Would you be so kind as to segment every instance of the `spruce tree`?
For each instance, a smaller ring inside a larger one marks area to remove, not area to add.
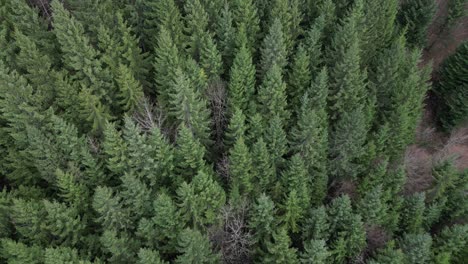
[[[138,253],[138,261],[135,263],[140,264],[151,264],[149,263],[158,264],[165,264],[168,262],[163,261],[160,256],[158,252],[158,251],[153,250],[144,248],[140,248],[139,252]]]
[[[57,247],[53,248],[49,247],[45,249],[44,258],[44,263],[47,264],[73,263],[76,263],[91,264],[92,262],[85,260],[81,259],[76,248],[64,247]]]
[[[275,115],[269,122],[269,126],[265,133],[265,137],[268,149],[270,153],[273,164],[277,168],[282,165],[283,161],[283,155],[285,155],[287,151],[287,141],[285,132],[283,127],[283,123],[279,115]]]
[[[260,23],[257,10],[254,1],[250,0],[234,0],[232,3],[232,8],[234,24],[236,28],[245,27],[246,33],[248,40],[247,47],[251,50],[252,54],[255,50],[260,29]]]
[[[302,235],[303,241],[314,240],[325,240],[329,238],[330,232],[329,228],[330,226],[328,218],[326,209],[323,205],[319,207],[309,209],[307,213],[306,218],[302,227]]]
[[[216,222],[217,214],[225,202],[226,198],[224,191],[218,183],[212,179],[210,175],[200,170],[197,175],[193,178],[192,182],[188,184],[184,181],[177,190],[177,194],[181,211],[184,218],[190,226],[199,228]]]
[[[207,75],[209,80],[214,81],[218,79],[223,72],[222,58],[216,44],[213,39],[210,35],[205,35],[202,39],[200,50],[200,64],[203,69]]]
[[[207,103],[194,88],[185,74],[180,69],[176,73],[176,78],[174,82],[171,86],[172,93],[170,95],[170,113],[178,122],[178,124],[184,124],[191,132],[198,139],[206,146],[210,144],[210,112],[207,106]]]
[[[119,234],[119,233],[111,229],[110,231],[109,229],[104,231],[102,235],[100,236],[99,241],[102,244],[103,250],[107,255],[107,261],[114,263],[134,263],[136,259],[136,253],[139,247],[138,242],[128,236],[128,234],[123,232]]]
[[[400,243],[400,246],[405,255],[406,262],[411,263],[419,264],[426,263],[430,261],[432,252],[431,253],[432,240],[430,235],[426,233],[419,234],[415,234],[407,233],[403,237]]]
[[[219,46],[219,49],[223,58],[225,73],[231,65],[235,55],[235,42],[236,30],[233,24],[233,17],[232,6],[227,2],[225,2],[218,15],[219,17],[216,22],[215,33],[217,42]]]
[[[259,71],[262,77],[265,78],[264,76],[269,72],[275,64],[279,69],[280,75],[284,69],[287,64],[287,56],[288,56],[284,38],[283,27],[280,20],[276,17],[271,25],[268,33],[265,37],[262,43],[260,64]]]
[[[185,27],[185,31],[187,36],[187,41],[186,48],[188,52],[193,58],[198,59],[201,57],[201,49],[203,45],[204,40],[207,34],[207,29],[209,21],[208,15],[200,1],[201,0],[188,0],[190,1],[185,1],[184,10],[186,14],[184,18],[186,26]]]
[[[401,3],[398,15],[398,20],[401,26],[406,28],[407,32],[408,42],[413,46],[422,48],[426,45],[427,31],[430,24],[436,11],[436,1],[432,0],[406,0]]]
[[[176,142],[176,146],[174,154],[175,168],[176,175],[181,178],[174,179],[176,187],[182,182],[183,179],[188,180],[195,176],[199,171],[205,169],[206,163],[204,159],[205,154],[206,150],[201,144],[200,142],[184,124],[179,129],[178,136]]]
[[[27,263],[36,264],[43,263],[44,259],[44,254],[43,249],[39,246],[35,245],[31,246],[28,246],[23,243],[14,241],[14,240],[7,238],[3,238],[0,240],[0,244],[2,251],[0,258],[4,259],[10,263],[16,264]]]
[[[468,101],[468,96],[462,91],[466,91],[466,81],[463,76],[466,76],[467,63],[466,56],[468,53],[468,42],[463,42],[457,49],[455,53],[446,59],[440,71],[441,79],[434,89],[442,104],[440,107],[440,114],[439,119],[446,129],[462,124],[465,122],[468,115],[468,110],[466,106]]]
[[[276,64],[272,64],[266,73],[259,88],[258,93],[258,110],[262,115],[265,120],[271,120],[275,115],[279,117],[284,123],[290,118],[290,114],[287,108],[287,104],[286,85],[283,79],[280,67]]]
[[[229,175],[231,179],[231,188],[238,188],[238,192],[243,196],[247,197],[251,194],[254,189],[253,180],[253,167],[251,154],[247,146],[244,141],[243,136],[240,136],[235,143],[233,147],[230,151],[229,160]]]
[[[323,57],[323,44],[322,42],[324,38],[324,30],[326,23],[326,18],[325,14],[323,14],[315,19],[315,20],[308,30],[304,33],[305,37],[303,43],[304,48],[307,52],[307,56],[309,57],[309,63],[310,72],[314,76],[319,70],[319,65],[321,65],[323,60],[322,55]]]
[[[389,241],[386,247],[378,250],[376,255],[373,260],[372,258],[369,262],[369,263],[374,264],[393,264],[404,263],[405,259],[405,256],[401,249],[395,247],[395,241]]]
[[[177,71],[181,66],[179,51],[169,31],[162,26],[157,35],[157,40],[151,45],[155,45],[155,60],[153,65],[155,76],[156,91],[159,96],[158,101],[163,109],[168,110],[170,102],[170,95],[172,91],[172,86],[177,77]]]
[[[254,179],[255,186],[258,186],[255,189],[255,193],[267,193],[271,188],[276,178],[276,170],[273,164],[273,161],[268,150],[267,145],[261,136],[255,143],[252,147],[252,172]]]
[[[315,240],[311,240],[306,242],[304,247],[306,247],[304,251],[301,255],[301,260],[300,258],[301,263],[316,263],[318,264],[327,263],[327,258],[328,258],[330,254],[327,249],[326,245],[325,240]]]
[[[264,246],[266,242],[270,240],[272,235],[274,231],[277,227],[277,223],[275,218],[276,210],[274,202],[266,194],[262,193],[258,198],[256,203],[254,204],[251,217],[250,215],[248,226],[253,230],[253,241],[257,244],[258,250],[265,249],[261,246]]]
[[[212,251],[210,243],[207,237],[206,237],[197,230],[186,229],[180,233],[178,240],[178,252],[182,253],[176,258],[175,263],[181,264],[198,263],[208,264],[213,263],[219,263],[220,256]]]
[[[425,207],[425,193],[415,193],[415,194],[406,198],[403,206],[402,217],[402,221],[400,224],[402,231],[409,233],[418,233],[422,230],[422,226]]]
[[[230,119],[229,124],[226,131],[225,140],[225,144],[227,147],[231,147],[240,137],[245,137],[247,128],[246,125],[246,118],[244,114],[240,109],[236,107],[236,108],[233,109],[233,113]]]
[[[114,194],[112,189],[108,187],[96,187],[94,194],[92,204],[93,209],[98,213],[97,221],[100,223],[105,230],[124,230],[130,227],[131,223],[130,224],[129,213],[127,208],[123,208],[123,204],[122,200],[119,196]]]
[[[266,263],[286,263],[290,264],[299,263],[296,252],[296,249],[290,247],[291,241],[287,233],[286,229],[282,228],[273,234],[273,242],[267,242],[267,248],[268,250],[264,257],[262,257],[262,261]]]
[[[119,89],[119,94],[118,96],[120,100],[119,103],[125,112],[129,111],[133,111],[141,101],[143,97],[143,89],[141,85],[135,78],[129,68],[123,64],[120,64],[117,71],[116,81]]]
[[[230,74],[228,102],[231,111],[237,107],[246,113],[250,113],[249,105],[253,99],[253,96],[255,92],[255,67],[252,60],[252,56],[250,50],[243,44],[238,50],[235,55],[232,67],[231,66]]]
[[[310,86],[311,82],[310,57],[306,50],[302,44],[300,44],[297,49],[292,62],[291,69],[289,73],[288,80],[287,92],[288,96],[288,104],[292,106],[292,112],[295,113],[299,112],[300,100],[305,92]]]

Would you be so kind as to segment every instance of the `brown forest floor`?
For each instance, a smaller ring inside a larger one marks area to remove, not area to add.
[[[425,112],[416,133],[416,143],[408,147],[405,158],[405,163],[408,176],[408,181],[405,187],[405,192],[410,193],[422,191],[430,187],[433,181],[431,170],[438,162],[448,159],[453,159],[456,167],[460,170],[468,169],[468,125],[457,129],[449,133],[440,132],[437,128],[436,114],[437,108],[437,101],[430,92],[426,101]],[[428,46],[423,52],[423,59],[422,64],[432,63],[433,68],[432,81],[438,81],[438,70],[442,62],[455,51],[459,44],[468,39],[468,17],[465,17],[456,22],[450,29],[443,29],[443,22],[447,15],[448,0],[437,0],[438,8],[435,18],[428,31]]]

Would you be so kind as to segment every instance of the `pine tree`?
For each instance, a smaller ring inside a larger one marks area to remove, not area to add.
[[[277,17],[271,25],[268,33],[265,37],[262,44],[260,64],[259,71],[262,77],[265,78],[264,76],[270,71],[274,64],[279,68],[279,72],[281,75],[284,69],[287,64],[287,56],[288,56],[283,33],[283,28],[281,22]]]
[[[256,186],[255,191],[257,193],[267,193],[271,188],[276,178],[276,171],[266,143],[261,136],[255,143],[252,147],[252,173],[255,178],[254,181]]]
[[[156,125],[150,130],[150,134],[147,138],[147,143],[150,147],[150,157],[154,158],[154,161],[156,166],[154,174],[159,176],[157,178],[161,180],[162,185],[168,186],[173,183],[174,177],[173,173],[175,165],[174,162],[175,156],[175,152],[174,148],[170,145],[166,137],[162,134],[160,129]],[[151,186],[153,186],[157,183],[155,181],[151,181]]]
[[[174,154],[175,160],[175,172],[183,178],[179,179],[175,179],[175,186],[178,186],[181,182],[184,179],[188,180],[195,176],[199,171],[205,169],[206,163],[204,160],[205,153],[205,149],[201,144],[199,140],[195,138],[189,129],[183,124],[179,129],[178,136],[176,142],[176,146]]]
[[[401,249],[395,248],[395,242],[393,241],[389,241],[391,242],[388,242],[386,247],[377,251],[377,253],[375,257],[369,261],[369,263],[374,264],[395,264],[404,263],[405,259],[405,255],[403,253]]]
[[[277,227],[277,225],[275,217],[276,211],[274,202],[266,194],[262,193],[258,198],[252,209],[252,215],[250,216],[248,225],[253,231],[253,241],[256,243],[257,247],[260,247],[269,241],[274,231]]]
[[[342,117],[337,121],[335,127],[330,136],[330,143],[329,154],[330,156],[328,168],[330,169],[330,174],[336,178],[342,178],[355,179],[359,173],[363,170],[363,165],[359,159],[364,155],[366,150],[364,145],[366,142],[367,128],[364,114],[358,105],[355,110],[343,113]]]
[[[282,172],[281,177],[284,193],[289,193],[295,190],[300,206],[302,212],[301,215],[310,207],[310,184],[307,170],[304,161],[300,155],[296,154],[297,155],[292,156],[288,163],[287,168]]]
[[[310,87],[311,81],[310,58],[306,50],[302,44],[300,44],[297,49],[292,62],[291,69],[289,73],[288,80],[287,92],[288,96],[288,103],[292,108],[292,113],[299,113],[300,101],[301,97],[303,96],[306,90]]]
[[[276,114],[269,122],[269,128],[265,132],[265,137],[268,149],[271,155],[271,158],[274,165],[277,169],[283,162],[283,155],[285,155],[287,151],[287,141],[285,132],[283,128],[283,124],[281,118]]]
[[[254,188],[253,181],[253,177],[252,170],[253,172],[252,158],[249,149],[246,145],[242,136],[240,136],[237,140],[233,147],[230,151],[229,162],[229,176],[231,177],[231,181],[232,187],[239,188],[239,191],[242,196],[247,197],[251,194]]]
[[[44,207],[47,214],[46,218],[44,220],[44,224],[46,229],[54,238],[49,245],[68,246],[77,246],[81,239],[85,231],[86,226],[86,222],[82,220],[77,209],[73,207],[68,207],[64,204],[56,202],[50,202],[44,199]]]
[[[323,206],[315,208],[311,208],[308,212],[302,228],[302,235],[303,241],[314,240],[324,240],[329,238],[330,232],[329,228],[330,226],[328,219],[326,208]]]
[[[402,241],[400,242],[400,246],[402,250],[406,256],[406,262],[411,263],[419,264],[426,263],[431,259],[431,253],[432,240],[430,235],[426,233],[418,234],[413,234],[409,233],[404,235]]]
[[[286,263],[290,264],[299,263],[296,252],[296,249],[290,247],[291,241],[287,233],[286,229],[282,228],[273,234],[273,242],[267,242],[267,247],[268,251],[262,259],[263,262],[268,263]]]
[[[324,30],[326,23],[326,18],[325,14],[323,14],[316,18],[314,22],[310,27],[305,33],[305,37],[303,46],[307,53],[309,59],[309,63],[310,73],[314,75],[319,72],[319,67],[322,63],[323,47]]]
[[[209,21],[208,15],[203,6],[199,0],[188,0],[190,1],[185,1],[184,10],[186,14],[184,18],[186,26],[185,29],[187,37],[187,43],[186,47],[190,55],[197,60],[201,57],[201,51],[203,44],[204,40],[207,36],[207,29]]]
[[[255,92],[255,67],[252,60],[252,56],[249,49],[243,44],[238,50],[234,58],[233,64],[230,71],[229,92],[228,103],[230,108],[233,109],[237,107],[246,113],[250,112],[249,105],[253,99],[253,96]]]
[[[202,39],[201,43],[200,52],[200,64],[208,76],[208,79],[213,81],[219,79],[221,74],[223,73],[223,64],[221,55],[218,49],[216,44],[213,39],[210,35],[205,35]]]
[[[112,189],[108,187],[97,187],[94,194],[92,204],[93,209],[99,214],[97,221],[102,225],[105,230],[124,230],[130,227],[129,213],[127,209],[123,208],[123,204],[121,198],[113,193]]]
[[[436,2],[433,0],[405,0],[401,5],[399,14],[398,15],[398,20],[401,26],[406,27],[407,33],[408,41],[411,45],[423,48],[426,44],[427,31],[430,24],[436,11]]]
[[[177,191],[180,209],[181,209],[184,219],[193,227],[203,227],[203,226],[215,223],[219,211],[224,204],[226,199],[224,191],[220,185],[212,179],[210,175],[200,170],[189,185],[184,181]]]
[[[220,260],[220,256],[216,253],[211,250],[211,246],[208,238],[203,235],[197,230],[186,229],[180,233],[178,240],[178,252],[182,254],[176,258],[175,263],[181,264],[200,263],[207,264],[214,263],[218,263]]]
[[[233,113],[230,119],[229,124],[226,131],[225,140],[225,145],[229,147],[233,145],[240,137],[245,137],[246,133],[246,118],[244,114],[240,109],[236,107],[236,108],[233,109]]]
[[[224,69],[226,72],[231,65],[235,55],[235,42],[236,30],[233,24],[233,17],[232,6],[230,6],[228,2],[225,2],[223,7],[218,11],[220,12],[219,17],[216,22],[215,33],[216,37],[223,60],[225,67]]]
[[[165,0],[161,1],[151,0],[149,1],[143,1],[139,2],[142,18],[141,18],[143,30],[142,39],[146,50],[152,50],[155,43],[158,43],[157,39],[159,39],[158,32],[160,33],[162,28],[166,28],[168,36],[174,41],[176,47],[180,49],[184,40],[182,17],[178,7],[173,0]],[[158,54],[156,47],[155,49],[155,54]]]
[[[245,27],[246,33],[248,40],[247,47],[254,53],[260,28],[260,23],[257,10],[254,1],[250,0],[234,0],[232,3],[233,16],[235,28],[240,28],[241,26]]]
[[[44,258],[44,263],[47,264],[73,263],[92,264],[90,263],[92,262],[81,259],[79,255],[77,250],[75,248],[63,247],[49,248],[51,247],[45,249]]]
[[[400,224],[402,231],[409,233],[418,233],[422,230],[422,226],[425,207],[425,193],[416,193],[411,196],[406,198],[403,206],[402,217],[402,221]]]
[[[286,85],[283,80],[281,70],[276,64],[272,64],[266,73],[263,80],[261,85],[258,91],[258,111],[261,113],[264,120],[271,120],[276,114],[284,122],[289,119],[290,115],[289,111],[287,109],[287,104]]]
[[[183,222],[179,213],[177,206],[173,201],[170,196],[165,193],[161,193],[157,197],[153,205],[153,210],[155,214],[151,219],[145,218],[141,218],[138,228],[137,235],[146,241],[146,245],[152,248],[157,248],[161,253],[170,255],[176,252],[177,237],[183,227]]]
[[[176,77],[175,81],[172,85],[171,90],[175,92],[170,94],[170,102],[171,110],[170,114],[180,123],[185,125],[192,132],[194,136],[202,142],[205,146],[210,144],[210,112],[207,106],[207,103],[196,90],[194,90],[187,76],[179,69],[176,73]]]
[[[108,261],[114,263],[134,263],[136,259],[136,253],[139,247],[138,242],[129,237],[126,233],[119,233],[113,230],[105,230],[101,236],[100,235],[99,241],[102,245],[104,252],[109,254]]]
[[[155,45],[155,60],[153,65],[154,69],[155,77],[156,91],[159,96],[158,101],[163,109],[168,110],[170,102],[170,95],[172,91],[172,86],[177,77],[177,71],[181,66],[179,55],[179,51],[169,31],[166,28],[162,27],[157,35],[157,40],[151,45]]]
[[[141,85],[135,78],[129,68],[123,64],[119,64],[117,72],[116,80],[119,90],[119,96],[120,100],[119,102],[124,112],[132,112],[141,101],[143,97],[143,89]]]
[[[463,262],[464,255],[466,251],[466,246],[468,242],[468,226],[462,224],[460,225],[455,225],[451,227],[445,227],[439,235],[434,242],[434,247],[433,251],[435,255],[435,259],[441,258],[438,256],[448,256],[447,263],[458,262]]]
[[[301,154],[308,169],[309,181],[311,189],[312,202],[316,204],[320,203],[326,194],[326,187],[328,179],[327,174],[327,163],[326,158],[328,147],[328,118],[326,110],[326,104],[328,88],[327,83],[328,82],[326,69],[323,69],[319,74],[311,87],[302,97],[300,107],[298,114],[298,122],[292,129],[290,133],[290,146],[293,152]]]
[[[138,259],[137,264],[164,264],[168,263],[162,260],[161,259],[159,254],[158,251],[153,250],[144,248],[140,248],[139,252],[138,253]]]
[[[114,175],[118,176],[122,175],[124,171],[126,171],[128,167],[127,154],[127,146],[121,136],[121,132],[116,129],[115,124],[111,123],[107,123],[103,133],[104,137],[103,146],[103,152],[106,158],[106,166]]]
[[[301,255],[301,263],[313,263],[322,264],[327,263],[327,258],[328,258],[330,254],[327,249],[326,245],[325,240],[316,240],[312,239],[312,240],[306,242],[304,246],[305,248],[304,252]]]
[[[23,243],[12,240],[8,238],[3,238],[0,240],[1,252],[0,257],[8,261],[8,263],[17,264],[25,263],[38,264],[43,263],[44,259],[42,247],[35,245],[29,247]]]
[[[466,83],[463,76],[466,76],[466,54],[468,54],[468,42],[465,42],[459,46],[454,54],[447,58],[440,71],[441,79],[435,89],[435,91],[442,102],[440,109],[440,114],[439,119],[443,124],[446,129],[462,124],[466,120],[466,116],[468,116],[468,111],[466,105],[468,101],[468,96],[462,91],[466,90]]]

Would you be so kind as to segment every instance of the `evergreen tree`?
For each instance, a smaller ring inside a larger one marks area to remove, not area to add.
[[[161,259],[158,252],[153,250],[144,248],[140,248],[139,252],[138,253],[138,259],[137,264],[163,264],[168,263],[162,260]]]
[[[234,58],[235,52],[235,42],[236,30],[233,24],[233,17],[232,6],[227,2],[225,2],[223,7],[219,11],[219,17],[216,22],[215,33],[216,37],[223,60],[225,66],[224,70],[229,70],[226,67],[230,67]]]
[[[265,120],[271,120],[276,114],[284,122],[289,119],[290,115],[289,111],[287,109],[286,84],[284,83],[280,67],[274,63],[273,65],[269,65],[269,68],[265,75],[261,85],[258,91],[258,110],[262,115]]]
[[[176,258],[175,263],[185,264],[196,263],[218,263],[220,258],[218,254],[214,253],[211,248],[209,240],[197,230],[186,229],[180,233],[178,240],[178,252],[182,254]]]
[[[260,65],[259,69],[260,75],[264,77],[271,69],[275,64],[278,68],[280,75],[287,64],[287,56],[288,56],[283,33],[283,28],[281,22],[277,17],[271,25],[268,33],[265,37],[262,44],[261,53]]]
[[[230,71],[229,92],[228,103],[231,109],[238,108],[246,113],[250,112],[249,105],[252,101],[254,97],[253,96],[255,92],[255,67],[252,61],[252,56],[249,49],[243,44],[238,50],[234,58],[233,64]]]
[[[119,89],[120,104],[122,108],[125,112],[134,110],[141,101],[143,97],[143,89],[141,85],[135,78],[129,68],[123,64],[120,64],[117,71],[116,81]]]
[[[6,238],[3,238],[0,240],[1,250],[0,258],[5,259],[8,263],[17,264],[25,263],[38,264],[43,263],[44,260],[43,251],[40,246],[34,245],[29,247],[23,243],[19,242]]]
[[[115,124],[111,123],[107,123],[103,133],[104,135],[103,148],[103,152],[106,158],[106,165],[109,170],[115,175],[122,175],[124,171],[126,171],[128,167],[127,154],[127,146],[121,136],[121,132],[116,130]]]
[[[158,43],[158,32],[160,33],[163,27],[167,31],[168,37],[173,40],[176,48],[181,48],[184,39],[182,17],[179,8],[173,0],[165,0],[161,1],[153,0],[148,1],[139,1],[137,3],[140,7],[141,12],[142,30],[143,35],[142,39],[146,50],[152,50],[155,44]],[[158,54],[156,47],[155,49],[155,54]]]
[[[23,199],[13,199],[11,208],[11,212],[10,216],[20,242],[31,242],[37,245],[44,245],[47,241],[48,232],[44,229],[43,221],[46,217],[47,213],[44,207],[43,203],[36,201],[27,201]]]
[[[254,180],[256,188],[253,190],[257,193],[267,193],[271,188],[272,183],[275,181],[276,171],[271,158],[267,145],[261,136],[255,143],[252,147],[252,173],[255,178]]]
[[[113,193],[112,189],[108,187],[97,187],[94,194],[92,204],[93,209],[99,214],[97,221],[102,225],[105,230],[124,230],[130,227],[129,213],[127,209],[123,208],[123,204],[121,198]]]
[[[189,180],[196,175],[198,171],[203,170],[207,166],[204,160],[205,152],[205,148],[201,145],[199,140],[195,138],[189,129],[184,125],[182,125],[179,130],[178,136],[176,142],[176,146],[174,154],[175,160],[175,171],[179,177],[183,177],[180,179],[174,179],[176,187],[181,183],[183,179]]]
[[[262,247],[262,249],[258,248],[257,250],[262,250],[266,242],[269,241],[274,231],[277,227],[277,225],[275,217],[276,211],[274,202],[266,194],[262,193],[258,198],[256,203],[254,204],[251,217],[250,215],[248,226],[253,230],[253,241],[256,243],[257,247]]]
[[[267,242],[267,247],[268,251],[262,259],[263,262],[268,263],[289,263],[287,264],[299,263],[296,253],[296,249],[290,247],[291,242],[286,230],[282,228],[273,234],[273,242]]]
[[[170,196],[165,193],[160,193],[154,202],[153,207],[155,214],[151,219],[146,218],[142,218],[138,227],[137,235],[145,240],[146,240],[146,245],[152,248],[157,248],[162,253],[170,255],[176,252],[177,237],[183,227],[183,222],[179,213],[176,205],[173,201]]]
[[[150,130],[150,134],[147,138],[147,143],[150,147],[150,157],[154,158],[154,160],[156,167],[153,175],[158,175],[158,178],[160,178],[162,184],[167,186],[171,184],[174,176],[173,173],[175,165],[174,163],[175,157],[175,152],[174,148],[170,145],[166,137],[162,134],[160,129],[156,125]],[[154,186],[156,184],[153,180],[150,185]]]
[[[295,190],[300,206],[302,212],[306,211],[310,205],[310,197],[309,190],[310,192],[308,173],[304,161],[300,155],[296,153],[289,161],[286,169],[282,172],[281,177],[284,192],[289,193]]]
[[[432,240],[430,235],[426,233],[418,234],[414,234],[408,233],[403,236],[401,243],[400,241],[400,246],[405,255],[406,262],[411,263],[419,264],[426,263],[431,260],[431,253]]]
[[[224,204],[226,199],[224,191],[219,184],[212,179],[210,175],[200,170],[189,185],[184,181],[177,191],[179,201],[179,205],[185,220],[193,227],[203,227],[203,226],[215,223],[218,212]]]
[[[265,133],[265,137],[268,149],[270,153],[273,164],[277,169],[283,162],[283,155],[285,155],[287,151],[287,141],[285,132],[283,128],[283,124],[281,118],[276,114],[269,122],[269,126]]]
[[[201,57],[201,51],[203,44],[204,40],[207,36],[207,29],[209,21],[208,15],[203,6],[199,0],[190,0],[185,2],[184,6],[184,10],[186,14],[184,18],[186,26],[185,29],[187,37],[187,43],[186,47],[189,53],[193,58],[198,59]]]
[[[441,79],[434,89],[443,104],[440,107],[440,114],[439,119],[447,129],[458,125],[462,125],[468,115],[468,110],[466,106],[468,101],[468,96],[462,91],[466,91],[466,81],[463,76],[466,76],[466,54],[468,54],[468,42],[465,42],[459,46],[454,54],[447,58],[440,71]]]
[[[304,211],[302,207],[301,200],[302,200],[297,193],[297,189],[294,189],[289,192],[289,194],[285,195],[284,201],[281,207],[282,207],[283,214],[281,219],[283,223],[285,229],[294,233],[298,233],[299,229],[299,224],[303,219]]]
[[[300,101],[306,90],[310,87],[311,81],[310,59],[309,55],[306,50],[302,44],[300,44],[297,49],[292,62],[291,69],[289,73],[288,80],[287,92],[288,96],[288,103],[292,108],[292,113],[298,113],[301,103]]]
[[[138,250],[139,246],[137,242],[131,238],[125,233],[119,233],[113,230],[105,230],[101,236],[99,240],[103,247],[103,251],[109,255],[107,259],[109,262],[116,263],[132,263],[136,262],[136,251]]]
[[[253,172],[252,158],[249,149],[246,145],[242,136],[240,136],[237,140],[233,147],[230,151],[229,162],[229,175],[231,179],[231,188],[238,188],[239,193],[243,195],[248,197],[252,192],[254,188],[253,181],[253,177],[252,170]]]
[[[425,193],[416,193],[411,196],[406,198],[403,206],[402,217],[402,222],[400,225],[403,231],[410,233],[418,233],[422,230],[422,226],[425,207]]]
[[[441,256],[445,256],[448,258],[447,263],[451,263],[452,261],[456,263],[463,262],[464,255],[466,251],[466,246],[468,242],[468,225],[455,225],[451,227],[445,227],[436,239],[434,245],[434,250],[436,260],[441,258]]]
[[[90,264],[92,263],[90,261],[82,260],[79,255],[77,250],[75,248],[63,247],[59,247],[55,248],[47,248],[45,249],[44,258],[44,263],[47,264],[73,263],[77,263]]]
[[[327,263],[327,258],[328,258],[330,254],[327,249],[326,244],[324,240],[311,240],[306,242],[304,251],[301,255],[301,263],[313,263],[322,264]]]
[[[311,26],[305,33],[305,38],[303,44],[304,48],[307,52],[307,55],[309,59],[309,63],[310,73],[314,74],[320,71],[318,67],[322,64],[323,46],[324,30],[326,23],[326,18],[325,13],[315,19],[314,23]]]
[[[386,209],[386,205],[383,201],[383,194],[382,187],[380,185],[370,190],[367,190],[366,194],[361,200],[358,206],[358,210],[363,219],[367,223],[374,224],[378,224],[382,222],[385,217]]]
[[[234,24],[236,28],[240,28],[241,26],[245,27],[246,33],[247,39],[248,37],[248,42],[246,46],[250,49],[252,53],[254,53],[260,28],[260,23],[257,10],[254,1],[250,0],[234,0],[232,3],[233,16]]]
[[[200,54],[200,64],[208,76],[209,80],[213,81],[219,79],[220,75],[223,73],[223,69],[222,58],[216,44],[213,39],[210,35],[205,35],[202,40]]]
[[[401,249],[395,248],[395,243],[394,241],[390,241],[385,248],[378,250],[376,255],[373,259],[369,261],[369,263],[374,264],[393,264],[404,263],[405,259],[405,255],[403,253]]]
[[[77,246],[81,239],[85,231],[86,226],[86,222],[82,220],[77,209],[73,207],[68,207],[64,204],[56,202],[50,202],[44,199],[44,207],[47,214],[43,224],[48,231],[54,238],[54,239],[50,245],[69,246]]]
[[[436,2],[433,0],[406,0],[402,2],[398,16],[398,20],[401,26],[406,27],[408,40],[411,45],[422,48],[426,45],[427,31],[430,24],[436,11]]]
[[[173,92],[172,87],[177,77],[177,72],[181,65],[179,55],[179,51],[169,31],[166,28],[162,27],[157,35],[157,40],[151,45],[155,45],[155,60],[153,65],[154,69],[155,77],[156,91],[159,96],[158,101],[162,108],[168,110],[170,102],[170,94]],[[162,3],[165,1],[157,1]]]
[[[233,109],[233,113],[230,119],[227,129],[225,137],[225,145],[229,147],[233,145],[240,137],[245,137],[246,131],[246,118],[244,114],[240,109],[236,107],[236,108]]]
[[[193,134],[197,138],[205,145],[210,144],[210,112],[207,106],[207,103],[196,90],[194,90],[187,76],[179,69],[176,74],[177,77],[172,85],[171,90],[174,91],[170,96],[171,98],[170,102],[171,110],[170,114],[180,123],[183,123]]]
[[[303,241],[314,240],[324,240],[328,238],[330,234],[329,226],[330,227],[329,223],[326,208],[323,206],[315,208],[311,208],[308,212],[302,228],[302,235]]]

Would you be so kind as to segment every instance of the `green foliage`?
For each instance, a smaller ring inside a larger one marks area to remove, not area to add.
[[[326,261],[330,254],[327,250],[325,240],[313,240],[313,239],[305,243],[305,248],[304,253],[301,254],[301,263],[316,263],[318,264],[327,263]]]
[[[189,185],[184,181],[177,191],[180,209],[185,220],[193,227],[200,227],[215,223],[217,214],[224,204],[226,199],[224,191],[219,184],[212,179],[209,174],[202,171],[199,171],[197,175],[196,174]]]
[[[253,181],[253,167],[251,154],[248,147],[246,145],[242,136],[240,136],[235,143],[233,147],[230,151],[229,162],[229,175],[231,179],[231,188],[235,190],[234,192],[239,192],[248,197],[252,192],[254,188]]]
[[[247,41],[246,46],[251,49],[252,52],[254,52],[256,48],[257,40],[260,29],[260,23],[257,10],[254,1],[250,0],[234,0],[232,2],[233,18],[234,24],[237,28],[244,27],[246,31]]]
[[[234,58],[233,64],[230,71],[229,93],[228,102],[232,112],[236,108],[240,109],[246,113],[250,110],[249,106],[252,102],[255,91],[255,67],[252,62],[252,56],[249,49],[243,44],[239,49]]]
[[[465,78],[466,74],[466,66],[467,62],[466,57],[468,53],[468,42],[463,42],[457,49],[455,53],[446,59],[440,71],[441,78],[437,86],[436,85],[434,90],[441,101],[440,112],[439,118],[446,129],[449,129],[456,126],[461,125],[465,122],[468,114],[468,110],[467,106],[468,98],[464,91],[466,91],[467,83]]]
[[[425,205],[425,193],[418,193],[406,198],[403,206],[402,217],[402,222],[400,225],[403,231],[411,233],[419,233],[422,229],[422,224],[424,215]]]
[[[286,263],[290,264],[299,263],[297,258],[296,249],[290,247],[291,242],[286,230],[282,228],[274,233],[272,242],[267,242],[267,247],[268,251],[262,259],[263,262],[270,263]]]
[[[407,33],[408,42],[413,46],[419,47],[423,48],[426,44],[427,32],[429,26],[432,21],[436,11],[436,1],[432,0],[406,0],[402,2],[398,16],[398,21],[402,27],[406,27]]]
[[[163,264],[168,262],[161,260],[161,259],[158,252],[150,249],[142,248],[141,248],[138,253],[138,259],[137,264]]]
[[[215,253],[211,250],[211,246],[209,241],[207,237],[206,237],[197,230],[186,229],[180,233],[178,240],[178,252],[182,254],[176,258],[175,263],[185,264],[194,263],[219,263],[219,255]]]
[[[426,263],[431,259],[432,251],[431,253],[432,240],[430,235],[426,233],[419,234],[415,234],[407,233],[400,242],[400,246],[405,255],[406,262],[411,263],[419,264]]]
[[[272,67],[275,65],[279,68],[275,70],[281,74],[287,64],[287,49],[284,36],[282,22],[276,17],[271,25],[267,36],[264,38],[263,43],[261,50],[260,71],[263,77],[269,72],[270,72]]]
[[[190,179],[196,175],[198,171],[203,170],[207,166],[204,160],[205,153],[205,149],[200,142],[185,125],[182,125],[179,130],[179,132],[176,143],[176,147],[174,152],[175,162],[175,172],[179,175],[186,179]],[[181,180],[174,179],[176,183],[180,183]]]
[[[44,258],[43,255],[43,250],[38,246],[33,246],[29,247],[22,243],[13,241],[12,239],[3,238],[0,240],[2,251],[0,255],[1,259],[8,261],[8,263],[17,264],[26,263],[37,264],[42,263]]]

